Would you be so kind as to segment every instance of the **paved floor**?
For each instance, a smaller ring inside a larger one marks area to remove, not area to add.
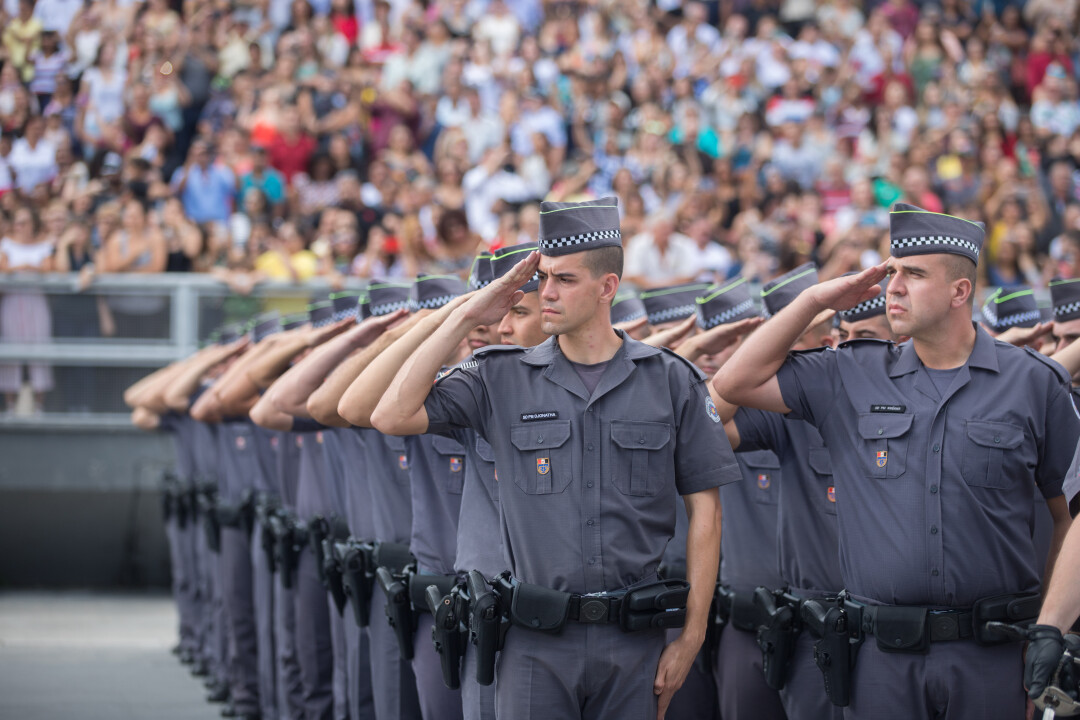
[[[0,718],[26,720],[123,720],[129,718],[159,718],[169,720],[211,720],[218,717],[216,709],[203,701],[203,687],[168,650],[176,642],[176,613],[167,596],[66,593],[0,593]]]

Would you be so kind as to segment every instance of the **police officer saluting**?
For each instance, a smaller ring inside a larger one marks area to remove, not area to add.
[[[832,683],[852,682],[846,718],[923,717],[976,718],[1021,717],[1025,697],[1016,676],[1021,646],[985,629],[985,621],[1034,617],[1041,576],[1031,535],[1032,484],[1039,487],[1058,520],[1062,479],[1074,454],[1080,425],[1068,393],[1069,377],[1058,364],[1032,351],[1000,343],[971,322],[975,269],[984,234],[982,225],[898,203],[891,215],[891,260],[853,276],[838,278],[809,289],[744,342],[714,380],[716,391],[734,403],[788,414],[816,425],[830,450],[836,484],[841,574],[851,598],[827,612],[827,627],[847,629],[841,645],[830,642]],[[842,348],[788,354],[788,349],[814,316],[826,308],[843,311],[878,295],[877,283],[890,272],[885,308],[893,331],[913,338],[901,344],[867,340],[846,343]],[[851,676],[845,678],[849,651],[859,648]]]
[[[704,640],[719,551],[718,486],[738,479],[738,471],[700,372],[672,353],[643,345],[611,329],[610,306],[618,288],[623,260],[615,198],[577,204],[543,203],[541,213],[540,257],[530,252],[516,268],[463,303],[403,366],[371,418],[375,426],[388,433],[409,434],[472,426],[493,446],[502,514],[501,523],[513,574],[498,585],[504,610],[512,622],[497,668],[496,696],[498,716],[507,718],[660,717],[688,672]],[[538,273],[542,330],[556,336],[532,349],[507,346],[490,347],[433,384],[442,363],[475,326],[496,323],[522,295],[519,287]],[[684,495],[689,516],[688,591],[678,583],[658,584],[656,570],[675,525],[675,493]],[[685,607],[685,627],[679,638],[665,647],[664,627],[682,622]]]

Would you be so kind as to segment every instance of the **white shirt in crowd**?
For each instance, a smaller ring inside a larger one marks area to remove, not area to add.
[[[700,269],[699,262],[700,252],[696,244],[688,237],[679,233],[672,233],[669,238],[666,252],[662,253],[656,244],[652,232],[645,232],[632,237],[626,246],[624,272],[626,276],[642,277],[657,285],[671,284],[696,275]]]

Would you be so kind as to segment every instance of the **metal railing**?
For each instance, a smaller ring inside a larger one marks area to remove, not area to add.
[[[140,377],[168,363],[190,355],[221,323],[243,321],[264,310],[301,311],[311,299],[324,298],[332,289],[326,281],[314,280],[301,285],[273,282],[259,283],[249,295],[239,295],[213,276],[196,274],[98,275],[83,289],[76,274],[18,274],[0,275],[0,390],[6,397],[5,412],[0,413],[0,426],[64,428],[101,427],[129,427],[128,414],[122,402],[123,390]],[[16,367],[20,389],[11,394]],[[362,283],[352,280],[347,286],[359,288]],[[41,386],[49,389],[35,395]]]

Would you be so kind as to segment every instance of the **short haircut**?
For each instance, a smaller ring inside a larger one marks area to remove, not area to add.
[[[614,274],[621,279],[623,274],[624,252],[621,246],[608,246],[584,251],[583,265],[588,269],[594,279],[610,273]]]
[[[972,289],[968,299],[968,305],[973,304],[974,298],[974,291],[977,280],[977,272],[976,265],[967,257],[950,253],[944,253],[947,281],[952,282],[961,279],[966,279],[970,281]]]

